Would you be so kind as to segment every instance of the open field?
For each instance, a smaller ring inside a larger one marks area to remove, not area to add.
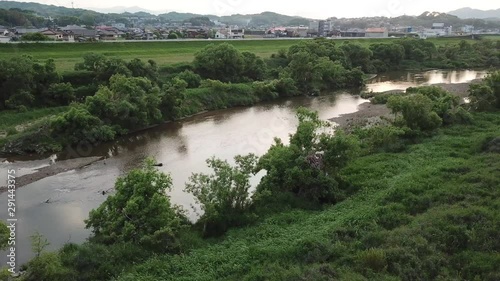
[[[114,57],[118,57],[128,60],[135,58],[139,58],[145,60],[153,59],[160,65],[191,61],[195,53],[207,45],[211,43],[219,44],[225,42],[229,42],[241,51],[247,51],[252,52],[262,57],[268,57],[272,54],[283,48],[287,48],[297,43],[302,40],[278,40],[266,39],[264,40],[187,40],[143,42],[122,42],[100,43],[40,43],[0,44],[0,59],[4,59],[19,55],[27,54],[32,56],[36,59],[45,60],[50,58],[54,59],[58,70],[63,71],[72,70],[75,64],[81,61],[83,53],[92,52],[101,53],[107,56]],[[335,39],[335,42],[342,43],[345,41],[357,42],[364,45],[367,45],[375,43],[388,42],[395,39]],[[438,39],[427,39],[438,45],[443,45],[447,43],[454,43],[462,40],[455,38],[442,38]]]

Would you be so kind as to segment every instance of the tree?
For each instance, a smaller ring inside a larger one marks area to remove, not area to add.
[[[249,192],[250,184],[249,179],[255,167],[257,157],[252,154],[245,156],[235,156],[236,165],[233,167],[226,161],[221,160],[214,157],[206,161],[209,167],[215,172],[210,175],[200,173],[192,175],[186,185],[185,191],[192,194],[195,198],[196,203],[200,205],[202,213],[199,222],[203,224],[203,233],[206,233],[208,227],[217,227],[225,231],[229,225],[238,223],[238,215],[242,215],[249,207],[251,203]]]
[[[469,92],[470,104],[473,110],[478,111],[490,111],[495,109],[496,99],[492,88],[487,85],[483,84],[471,84],[469,88]]]
[[[241,75],[244,69],[244,62],[240,53],[233,45],[226,43],[220,44],[209,44],[202,50],[196,54],[193,63],[196,70],[202,77],[227,82],[236,82],[241,79]]]
[[[47,36],[40,33],[25,33],[21,38],[22,41],[50,41],[51,39]]]
[[[41,234],[39,232],[35,232],[34,234],[30,236],[32,248],[32,250],[36,257],[40,257],[40,256],[47,246],[51,245],[50,244],[46,238]]]
[[[173,33],[170,33],[167,37],[167,39],[178,39],[178,35],[177,34],[172,32]]]
[[[116,132],[113,128],[104,124],[98,117],[93,116],[84,106],[80,105],[78,106],[74,106],[68,111],[56,117],[52,120],[50,125],[55,136],[63,136],[64,140],[63,141],[68,144],[75,144],[81,142],[85,142],[96,143],[102,141],[108,141],[115,138]]]
[[[442,120],[434,110],[433,112],[433,103],[430,98],[421,94],[414,94],[407,96],[391,96],[387,102],[387,106],[394,114],[401,113],[402,115],[400,119],[396,119],[396,124],[407,127],[412,130],[417,131],[431,131],[441,126]]]
[[[253,53],[247,52],[242,52],[241,54],[243,61],[243,67],[242,76],[254,81],[261,80],[264,78],[266,71],[266,65],[264,61]]]
[[[45,104],[53,106],[67,105],[76,100],[75,93],[74,89],[70,83],[54,83],[49,86],[45,93]]]
[[[177,78],[183,80],[187,83],[187,88],[197,88],[200,86],[201,82],[201,76],[197,74],[190,70],[184,70],[184,71],[176,75]]]
[[[371,65],[370,60],[372,56],[372,51],[369,49],[359,44],[353,43],[347,41],[339,47],[342,49],[346,57],[347,57],[348,65],[352,68],[360,67],[364,72],[370,72]]]
[[[315,90],[315,83],[320,77],[317,72],[316,61],[315,57],[308,53],[304,51],[300,51],[291,55],[291,60],[287,68],[288,72],[290,73],[290,77],[294,80],[298,88],[306,93],[313,93]]]
[[[158,171],[154,166],[154,159],[146,160],[142,169],[135,169],[117,180],[115,184],[116,194],[110,195],[100,207],[91,211],[86,222],[86,227],[91,229],[94,235],[93,240],[99,243],[109,244],[120,243],[132,243],[157,252],[174,252],[178,250],[178,235],[186,220],[171,203],[169,197],[166,193],[171,189],[172,181],[170,176]]]
[[[85,70],[94,72],[96,82],[102,82],[107,83],[112,76],[118,74],[128,77],[132,76],[132,71],[127,67],[130,66],[133,68],[137,66],[141,62],[133,61],[128,65],[124,60],[117,58],[111,58],[109,59],[104,56],[105,55],[93,53],[88,53],[83,56],[84,61],[75,65],[75,70]]]
[[[371,50],[373,54],[373,58],[384,62],[389,68],[398,67],[403,60],[405,56],[405,52],[404,47],[398,44],[391,43],[389,44],[374,44],[370,46],[370,50]]]
[[[125,64],[127,67],[131,72],[131,76],[136,77],[143,77],[148,79],[156,83],[158,80],[158,67],[155,61],[149,59],[146,63],[141,60],[137,58],[136,58]]]
[[[188,85],[186,81],[176,78],[175,77],[172,81],[164,85],[163,86],[161,92],[161,104],[160,106],[164,119],[173,120],[180,116],[179,108],[180,110],[181,105],[185,98],[185,91]]]
[[[157,86],[154,86],[147,78],[127,77],[120,75],[115,75],[110,78],[109,86],[101,87],[95,95],[86,98],[85,105],[91,114],[101,119],[106,124],[113,126],[117,126],[121,130],[126,130],[139,128],[162,121],[162,115],[159,108],[162,100],[160,90]]]
[[[284,192],[290,193],[313,202],[335,202],[343,198],[343,193],[339,188],[336,172],[350,159],[351,152],[343,149],[351,149],[351,140],[342,135],[339,140],[334,136],[330,136],[327,132],[319,133],[328,127],[327,123],[320,120],[317,113],[301,108],[297,114],[299,125],[295,134],[290,135],[290,145],[284,145],[279,139],[275,139],[275,143],[259,160],[255,170],[257,172],[263,170],[267,172],[258,186],[254,198],[259,199],[272,197]]]
[[[0,60],[0,109],[11,108],[29,107],[37,105],[46,105],[44,97],[47,90],[52,84],[60,82],[61,78],[55,69],[55,65],[53,60],[48,60],[43,64],[35,61],[31,56],[16,57],[6,60]]]

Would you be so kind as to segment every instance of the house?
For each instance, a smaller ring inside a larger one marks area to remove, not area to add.
[[[388,34],[388,30],[385,28],[367,28],[365,32],[365,37],[370,38],[385,38],[389,37]]]
[[[226,39],[228,38],[228,34],[229,34],[228,30],[222,29],[224,30],[218,30],[216,33],[214,38],[217,39]]]
[[[229,35],[229,39],[243,39],[244,37],[244,29],[230,29]]]
[[[226,29],[222,29],[217,31],[214,38],[217,39],[243,39],[244,37],[244,29],[234,29],[228,28]]]
[[[15,27],[14,30],[14,34],[18,35],[16,36],[21,36],[26,34],[29,33],[36,33],[41,32],[45,30],[46,30],[46,28],[42,29],[33,28],[29,28]]]
[[[53,40],[58,41],[62,41],[63,39],[63,32],[54,30],[53,30],[48,29],[41,32],[40,33],[44,35]]]
[[[92,30],[84,28],[80,26],[74,25],[68,25],[68,26],[60,28],[63,31],[72,34],[74,38],[79,38],[80,41],[91,39],[92,40],[99,40],[99,37],[96,30]]]

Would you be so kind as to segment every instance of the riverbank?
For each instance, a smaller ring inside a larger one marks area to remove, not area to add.
[[[329,119],[329,121],[335,122],[340,127],[346,130],[350,130],[352,128],[360,126],[369,126],[379,124],[385,122],[384,120],[392,118],[390,111],[385,104],[376,104],[369,102],[361,104],[356,112]],[[463,99],[464,98],[468,97],[468,91],[471,84],[476,84],[481,82],[481,79],[475,79],[471,81],[464,83],[448,84],[442,83],[431,85],[439,87]],[[396,90],[392,91],[388,91],[381,93],[374,93],[374,95],[391,93],[397,94],[401,90]]]
[[[20,188],[27,185],[45,178],[69,171],[71,170],[80,169],[92,164],[105,158],[103,157],[87,157],[83,158],[79,158],[55,162],[48,166],[37,169],[32,173],[27,174],[16,178],[16,188]],[[0,188],[0,193],[7,192],[7,187],[2,185]]]

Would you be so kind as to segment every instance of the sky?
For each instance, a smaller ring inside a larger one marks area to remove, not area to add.
[[[426,11],[448,12],[459,8],[468,7],[485,10],[500,8],[500,1],[496,0],[397,0],[350,0],[344,1],[310,0],[297,1],[293,0],[168,0],[164,1],[158,0],[81,0],[29,0],[21,2],[35,2],[60,6],[72,7],[72,2],[75,8],[81,8],[102,9],[116,7],[139,7],[159,13],[174,11],[202,14],[229,15],[238,13],[243,14],[259,13],[265,11],[270,11],[288,15],[319,19],[324,19],[330,17],[364,17],[379,16],[396,17],[402,15],[418,15]]]

